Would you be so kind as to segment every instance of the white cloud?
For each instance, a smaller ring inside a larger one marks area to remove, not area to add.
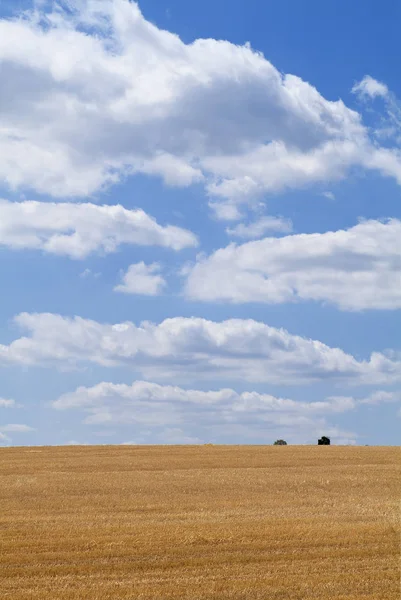
[[[21,424],[7,424],[9,425],[0,426],[0,432],[7,433],[13,432],[14,433],[25,433],[30,432],[35,430],[31,427],[27,425]]]
[[[357,94],[361,96],[367,96],[371,98],[380,97],[385,97],[388,95],[389,91],[387,86],[368,75],[366,75],[361,81],[354,85],[352,89],[353,93]]]
[[[159,324],[144,322],[138,326],[131,322],[109,325],[78,317],[68,318],[55,314],[33,314],[23,313],[16,317],[14,322],[28,334],[7,345],[0,345],[0,363],[67,367],[91,363],[107,366],[121,365],[129,366],[146,378],[179,381],[235,380],[278,383],[286,385],[325,380],[348,383],[387,384],[401,379],[401,360],[396,356],[375,352],[366,360],[358,360],[340,349],[330,347],[318,341],[304,338],[253,320],[233,319],[217,323],[206,319],[177,317],[165,320]]]
[[[64,445],[73,446],[83,446],[88,445],[87,443],[83,442],[79,442],[75,440],[70,440]]]
[[[94,278],[96,279],[100,277],[102,273],[98,272],[93,272],[91,269],[87,268],[79,274],[79,277],[83,279]]]
[[[167,247],[177,250],[197,245],[196,236],[187,230],[169,225],[163,227],[141,209],[129,210],[119,205],[110,206],[87,203],[79,204],[39,202],[34,201],[14,202],[0,200],[0,244],[14,249],[36,249],[49,253],[68,256],[74,259],[81,259],[95,252],[110,253],[116,251],[121,244],[130,244],[150,246],[154,245]]]
[[[397,402],[401,400],[401,392],[390,392],[381,390],[374,392],[368,396],[359,400],[360,404],[378,405],[379,404]]]
[[[333,192],[329,191],[326,191],[322,193],[322,196],[330,200],[335,200],[335,196]]]
[[[156,296],[162,293],[166,285],[166,282],[163,277],[159,274],[160,270],[160,265],[156,263],[147,265],[143,262],[130,265],[127,271],[123,276],[123,283],[114,288],[115,291],[129,294],[139,294],[152,296]]]
[[[185,431],[177,426],[172,428],[165,428],[162,434],[164,443],[171,445],[179,444],[180,445],[184,444],[187,445],[196,445],[204,443],[204,439],[200,439],[199,437],[195,436],[186,435]]]
[[[185,186],[202,181],[210,195],[216,197],[211,204],[220,218],[239,218],[241,213],[235,206],[261,194],[341,178],[351,165],[361,165],[401,179],[401,157],[397,154],[381,157],[377,154],[359,114],[345,106],[343,102],[326,100],[312,85],[291,74],[282,75],[271,63],[247,44],[243,46],[212,39],[198,39],[189,44],[183,43],[178,36],[156,27],[143,17],[136,3],[125,0],[69,0],[67,10],[45,11],[49,3],[41,3],[31,15],[0,21],[0,59],[6,84],[1,88],[0,99],[0,178],[13,188],[28,188],[58,197],[74,196],[85,197],[133,173],[157,174],[169,185]],[[377,92],[379,84],[365,78],[364,89]]]
[[[58,410],[76,410],[83,411],[85,416],[84,421],[87,425],[129,425],[139,427],[139,444],[152,435],[166,443],[200,443],[209,439],[211,431],[213,436],[234,432],[236,427],[243,427],[247,437],[258,436],[266,437],[266,428],[285,430],[286,435],[307,437],[324,431],[337,437],[345,433],[336,430],[326,422],[326,418],[354,410],[359,402],[351,397],[331,397],[319,402],[296,401],[285,398],[278,398],[268,394],[249,392],[238,393],[232,389],[223,389],[211,391],[188,390],[175,386],[163,386],[145,381],[136,381],[131,385],[103,382],[91,387],[79,387],[74,392],[63,395],[53,402],[53,407]],[[195,437],[190,431],[195,422],[198,433]],[[276,438],[271,431],[272,441]]]
[[[371,158],[382,171],[384,173],[394,174],[398,172],[398,167],[401,156],[400,150],[401,142],[401,103],[394,93],[390,91],[386,85],[376,80],[369,76],[365,76],[363,80],[354,86],[353,91],[362,101],[373,100],[379,97],[383,102],[383,108],[379,111],[376,106],[370,109],[370,116],[377,119],[378,123],[376,127],[372,126],[373,134],[379,142],[385,138],[387,146],[392,143],[393,148],[379,148],[373,153]],[[399,183],[400,181],[399,173],[395,175]],[[369,158],[366,165],[369,169]]]
[[[3,398],[0,397],[0,408],[8,408],[15,407],[16,405],[15,401],[11,399],[7,399]]]
[[[119,402],[125,403],[130,409],[137,407],[137,403],[149,408],[158,406],[169,407],[170,403],[174,403],[178,406],[193,406],[202,408],[220,406],[228,406],[235,412],[259,411],[276,412],[292,412],[313,414],[336,413],[346,412],[355,408],[357,401],[351,397],[330,397],[323,401],[311,402],[303,402],[280,398],[267,394],[255,392],[246,392],[240,393],[228,388],[212,391],[185,389],[176,386],[162,385],[146,381],[136,381],[131,385],[102,382],[92,387],[80,387],[71,393],[64,394],[52,403],[53,407],[60,410],[75,408],[96,409],[107,406],[114,411],[113,420],[121,423],[125,423],[125,418],[121,415]],[[133,410],[133,417],[137,419],[137,413]]]
[[[333,140],[329,139],[317,147],[306,149],[300,148],[295,145],[288,146],[281,140],[255,146],[245,154],[230,154],[208,157],[205,161],[206,167],[215,175],[216,179],[208,184],[207,189],[210,194],[218,197],[222,200],[228,199],[232,202],[242,202],[249,201],[266,193],[277,192],[302,187],[315,182],[323,182],[340,179],[344,176],[348,167],[353,164],[358,164],[367,157],[371,157],[371,151],[365,153],[366,142],[357,143],[353,140]],[[374,159],[371,158],[371,168],[374,168]]]
[[[209,206],[214,212],[215,216],[218,220],[227,221],[235,221],[240,220],[243,216],[240,210],[235,202],[226,200],[224,202],[218,201],[210,201]]]
[[[252,302],[279,303],[304,300],[327,301],[344,310],[385,309],[401,309],[401,221],[393,219],[386,222],[374,221],[365,221],[349,229],[323,233],[291,235],[279,238],[268,238],[239,245],[232,244],[215,252],[209,257],[200,257],[188,275],[185,291],[187,298],[206,301],[221,301],[237,303]]]
[[[292,231],[292,224],[290,220],[281,217],[265,216],[256,221],[246,225],[242,223],[233,228],[227,228],[226,231],[229,235],[247,239],[263,237],[265,233],[269,232],[288,233]]]

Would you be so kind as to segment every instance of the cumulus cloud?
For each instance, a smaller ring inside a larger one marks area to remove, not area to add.
[[[385,222],[371,220],[362,222],[350,229],[323,233],[291,235],[279,238],[268,238],[239,245],[232,244],[215,252],[209,257],[201,257],[189,272],[184,293],[188,298],[206,301],[222,301],[236,303],[250,302],[279,303],[306,300],[327,301],[344,310],[385,309],[401,309],[401,220],[392,219]]]
[[[0,178],[12,188],[28,188],[57,197],[84,197],[137,172],[162,177],[167,185],[186,186],[200,181],[212,197],[211,204],[220,218],[240,218],[239,204],[250,201],[259,195],[343,177],[352,164],[374,169],[401,180],[401,158],[397,153],[378,154],[358,113],[346,107],[341,100],[328,101],[310,84],[291,74],[282,74],[261,54],[248,45],[238,46],[226,41],[200,38],[187,45],[175,34],[160,29],[145,19],[136,3],[125,0],[69,0],[67,9],[49,2],[37,3],[37,10],[0,21],[0,57],[3,79],[8,82],[0,91]],[[378,90],[370,80],[363,85],[365,90]]]
[[[110,325],[78,317],[70,318],[48,313],[36,314],[21,313],[14,321],[28,334],[7,345],[0,345],[0,364],[40,365],[65,367],[91,363],[107,366],[128,365],[146,378],[179,381],[235,380],[278,383],[286,385],[326,380],[348,383],[387,384],[401,379],[401,362],[397,356],[375,352],[366,360],[359,360],[338,348],[332,348],[319,341],[304,338],[253,320],[232,319],[217,323],[206,319],[178,317],[164,320],[159,324],[144,322],[139,325],[129,322]]]
[[[36,249],[49,253],[68,256],[74,259],[82,259],[95,252],[111,253],[116,251],[121,244],[168,247],[177,250],[197,245],[196,236],[187,230],[169,225],[163,227],[141,209],[129,210],[119,205],[97,205],[89,203],[78,204],[39,202],[35,201],[13,202],[0,199],[0,244],[13,249]]]
[[[157,263],[146,265],[143,261],[139,263],[130,265],[127,271],[123,276],[123,283],[118,285],[114,289],[115,291],[130,294],[138,294],[152,296],[156,296],[162,293],[166,285],[166,280],[159,274],[161,266]]]
[[[226,231],[229,235],[242,238],[248,239],[264,237],[263,236],[266,232],[288,233],[292,231],[292,224],[290,220],[281,217],[265,216],[258,219],[258,220],[248,224],[241,223],[233,228],[227,228]]]
[[[344,436],[344,432],[339,432],[327,423],[325,418],[355,410],[360,402],[352,397],[331,397],[315,402],[296,401],[286,398],[279,398],[268,394],[253,392],[238,393],[231,388],[209,391],[186,389],[175,386],[164,386],[146,381],[136,381],[131,385],[103,382],[91,387],[79,387],[73,392],[64,394],[53,402],[53,408],[60,410],[78,410],[84,413],[84,422],[88,425],[131,425],[139,428],[140,441],[144,442],[147,436],[158,436],[166,443],[197,443],[210,439],[210,433],[221,435],[242,427],[246,437],[258,437],[265,438],[267,430],[276,428],[295,439],[300,435],[306,437],[316,435],[322,431],[333,432],[337,440]],[[196,423],[197,435],[185,433]]]

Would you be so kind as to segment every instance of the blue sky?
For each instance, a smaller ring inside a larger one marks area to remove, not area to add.
[[[0,306],[0,445],[91,443],[271,443],[281,436],[291,443],[315,443],[319,435],[329,435],[336,444],[399,444],[401,390],[401,115],[399,67],[401,9],[398,2],[275,2],[247,1],[203,3],[111,0],[57,2],[0,1],[0,270],[2,284]]]

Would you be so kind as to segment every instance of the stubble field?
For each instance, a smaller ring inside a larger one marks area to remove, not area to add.
[[[94,600],[118,599],[163,600],[257,599],[292,600],[400,600],[400,448],[375,447],[325,447],[207,446],[8,448],[0,449],[0,599],[18,600]]]

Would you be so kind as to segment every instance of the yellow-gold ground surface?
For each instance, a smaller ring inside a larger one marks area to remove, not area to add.
[[[254,446],[133,446],[0,448],[0,600],[94,600],[117,599],[165,600],[174,599],[201,600],[217,599],[334,600],[400,600],[400,449],[392,447]]]

